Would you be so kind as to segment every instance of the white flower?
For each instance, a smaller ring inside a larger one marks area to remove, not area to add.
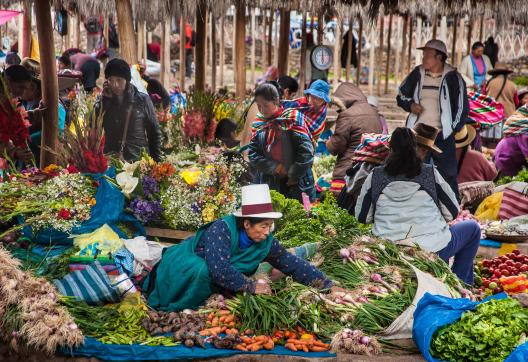
[[[141,162],[137,161],[131,164],[127,162],[124,163],[123,167],[123,171],[127,173],[132,176],[135,171]]]
[[[123,193],[128,196],[129,195],[134,191],[138,184],[140,178],[134,177],[126,171],[120,173],[116,176],[116,180],[118,184],[121,188]]]

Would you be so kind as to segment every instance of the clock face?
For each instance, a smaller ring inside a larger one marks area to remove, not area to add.
[[[320,70],[326,70],[330,68],[332,64],[333,60],[333,55],[332,51],[329,47],[325,46],[317,46],[312,50],[311,59],[312,63],[314,67]]]

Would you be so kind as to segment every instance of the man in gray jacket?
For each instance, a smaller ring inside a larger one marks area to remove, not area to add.
[[[397,100],[399,106],[410,113],[407,119],[407,127],[411,128],[418,123],[423,123],[440,129],[441,133],[434,144],[443,152],[440,154],[431,154],[432,159],[438,170],[458,196],[456,148],[454,136],[465,124],[469,111],[469,106],[466,89],[466,85],[462,77],[455,68],[446,63],[448,55],[446,45],[441,40],[429,40],[424,47],[418,48],[424,52],[423,63],[415,68],[400,85]]]

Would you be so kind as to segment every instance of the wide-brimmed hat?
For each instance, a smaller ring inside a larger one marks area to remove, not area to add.
[[[440,40],[436,39],[432,39],[427,42],[424,46],[416,48],[419,50],[432,49],[439,51],[447,56],[448,56],[448,53],[447,48],[444,42]]]
[[[488,71],[488,74],[494,76],[494,75],[507,74],[505,75],[513,73],[513,70],[509,69],[506,63],[497,62],[494,68]]]
[[[418,123],[413,127],[412,131],[414,132],[418,145],[431,151],[440,155],[443,152],[435,145],[435,141],[440,131],[438,128],[422,123]]]
[[[234,213],[234,216],[239,217],[246,217],[268,219],[277,219],[283,216],[281,212],[274,212],[269,187],[267,184],[252,184],[254,185],[243,186],[241,190],[241,197],[242,201],[240,209]]]
[[[474,140],[476,136],[476,132],[475,128],[471,126],[465,125],[460,131],[455,134],[456,148],[462,148],[470,144]]]
[[[40,82],[41,78],[41,71],[40,64],[37,60],[30,58],[26,57],[21,61],[20,65],[27,69],[31,76],[34,81]]]
[[[309,88],[304,91],[305,96],[306,95],[312,95],[319,98],[323,99],[326,103],[330,103],[331,101],[329,94],[330,90],[330,86],[329,85],[326,81],[319,79],[312,83]]]

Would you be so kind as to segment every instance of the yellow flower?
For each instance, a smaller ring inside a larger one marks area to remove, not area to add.
[[[214,204],[207,204],[207,205],[202,211],[202,217],[204,222],[206,223],[214,221],[216,219],[215,212],[215,208]]]
[[[44,173],[48,174],[56,172],[60,170],[60,167],[58,165],[54,164],[49,164],[51,165],[46,166],[43,170]]]
[[[96,205],[96,200],[95,198],[91,198],[89,201],[89,204],[92,206]]]
[[[187,184],[192,186],[197,184],[201,175],[201,171],[197,169],[186,169],[182,171],[181,170],[180,175]]]

